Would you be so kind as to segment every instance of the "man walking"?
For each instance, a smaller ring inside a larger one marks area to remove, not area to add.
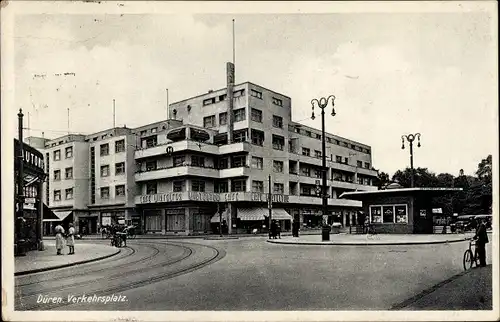
[[[67,246],[69,247],[69,251],[68,255],[76,254],[74,252],[74,238],[75,230],[72,223],[69,224],[69,225],[67,241]]]
[[[474,237],[474,240],[476,240],[476,249],[478,253],[481,268],[486,266],[486,251],[485,247],[488,242],[489,242],[487,234],[485,220],[482,220],[478,227],[477,228],[476,233]]]

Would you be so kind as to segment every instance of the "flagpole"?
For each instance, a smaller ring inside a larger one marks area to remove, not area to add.
[[[113,99],[113,128],[117,127],[116,126],[116,119],[115,104],[115,99]]]

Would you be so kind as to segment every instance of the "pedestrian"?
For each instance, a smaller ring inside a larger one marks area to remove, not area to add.
[[[68,235],[66,241],[68,248],[69,246],[69,251],[68,255],[70,255],[75,254],[74,249],[74,242],[75,228],[74,228],[72,223],[69,224]]]
[[[477,228],[476,233],[473,239],[476,240],[476,250],[479,258],[480,266],[485,268],[486,264],[486,251],[485,247],[488,242],[489,242],[486,229],[486,225],[485,220],[482,220],[480,224],[479,224]]]
[[[56,245],[57,255],[62,255],[62,253],[61,252],[64,246],[64,240],[63,236],[64,232],[65,232],[63,227],[59,224],[55,227],[56,239]]]

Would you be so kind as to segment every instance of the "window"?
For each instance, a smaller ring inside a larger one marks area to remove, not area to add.
[[[312,196],[313,195],[311,186],[301,186],[301,195],[310,196]]]
[[[57,181],[61,180],[61,171],[59,170],[54,170],[54,181]]]
[[[227,96],[227,94],[222,94],[224,95],[219,95],[219,101],[223,101],[226,100]]]
[[[232,180],[231,183],[231,191],[234,192],[242,192],[246,191],[246,180],[244,179],[238,179],[236,180]]]
[[[157,183],[155,182],[150,182],[146,183],[146,194],[149,195],[156,194],[157,192]]]
[[[342,156],[336,156],[336,162],[338,163],[342,163]]]
[[[192,166],[205,167],[205,158],[201,156],[191,156],[191,164]]]
[[[143,136],[147,134],[147,130],[142,130],[141,132],[140,130],[140,135]]]
[[[182,181],[174,181],[173,184],[173,192],[182,192],[183,190],[184,182]]]
[[[215,102],[215,96],[214,98],[210,98],[203,100],[203,106],[208,106],[206,105],[214,104]]]
[[[251,132],[251,136],[252,144],[260,146],[263,146],[264,138],[264,132],[257,130],[252,129]]]
[[[73,199],[73,188],[67,188],[69,189],[65,189],[65,198],[66,200],[70,200]]]
[[[363,178],[359,176],[358,175],[357,182],[357,183],[362,185],[363,183]]]
[[[349,163],[349,159],[350,158],[346,157],[344,159],[344,164],[348,164]]]
[[[65,170],[65,179],[72,179],[73,177],[73,168],[71,167],[67,168]]]
[[[118,197],[125,196],[125,185],[117,185],[115,188],[115,196]]]
[[[151,136],[147,138],[144,139],[146,143],[146,148],[150,148],[156,146],[157,144],[157,136],[155,135],[156,136]]]
[[[273,97],[272,100],[273,104],[280,106],[283,106],[283,101],[280,99]]]
[[[125,174],[125,162],[119,162],[121,163],[116,163],[115,166],[115,175],[120,175]]]
[[[332,138],[330,137],[326,137],[326,141],[329,143],[332,143]]]
[[[224,182],[215,182],[214,192],[219,193],[225,193],[229,192],[228,182],[226,181],[222,181]]]
[[[370,222],[373,223],[382,223],[382,216],[381,207],[379,206],[370,206]]]
[[[263,169],[263,158],[257,157],[253,157],[252,155],[252,162],[251,167],[255,169]]]
[[[396,219],[396,223],[407,223],[407,210],[406,205],[396,205],[395,208]]]
[[[284,164],[282,161],[279,161],[273,160],[273,171],[276,172],[281,173],[283,172],[283,168]]]
[[[366,169],[369,169],[370,167],[370,163],[366,162],[364,164]]]
[[[241,108],[233,111],[234,115],[234,122],[244,121],[246,118],[245,112],[245,108]]]
[[[252,181],[252,192],[258,192],[262,193],[264,192],[264,188],[263,181]]]
[[[321,151],[315,150],[314,151],[316,159],[317,158],[321,158],[322,154]]]
[[[278,194],[284,194],[284,184],[280,183],[274,183],[274,186],[273,193]]]
[[[272,137],[272,141],[273,149],[278,150],[282,150],[284,149],[284,145],[285,141],[283,136],[273,135]]]
[[[312,135],[311,131],[305,131],[305,135],[311,137]]]
[[[223,158],[219,159],[219,164],[218,168],[221,169],[227,169],[229,166],[228,158]]]
[[[318,178],[322,178],[322,171],[319,169],[314,169],[315,177]]]
[[[185,162],[185,156],[183,155],[179,156],[174,156],[173,159],[173,166],[175,167],[184,166]]]
[[[242,90],[234,91],[233,96],[234,98],[238,97],[243,96],[245,95],[245,91],[244,89],[240,89]]]
[[[362,161],[357,161],[357,167],[361,168],[363,165]]]
[[[159,128],[155,127],[153,128],[151,128],[151,133],[157,133],[157,129]]]
[[[54,201],[61,201],[61,190],[54,190]]]
[[[205,183],[204,181],[196,180],[192,180],[191,184],[192,190],[193,191],[200,192],[204,192],[205,190]]]
[[[109,199],[109,187],[101,187],[100,189],[100,193],[101,199]]]
[[[302,155],[306,156],[310,156],[310,149],[308,148],[304,148],[303,146],[302,151]]]
[[[262,92],[256,91],[258,90],[251,89],[251,96],[261,99],[262,99]]]
[[[109,144],[105,143],[107,144],[104,144],[100,145],[100,154],[101,156],[105,156],[109,155]]]
[[[65,150],[65,157],[66,159],[71,158],[72,158],[73,154],[73,147],[66,147]]]
[[[254,108],[252,108],[251,111],[251,120],[257,122],[262,123],[262,111]]]
[[[53,152],[54,161],[59,161],[61,158],[61,151],[59,150],[57,150]]]
[[[279,128],[283,128],[283,118],[279,116],[273,115],[273,126]]]
[[[319,134],[315,134],[315,138],[321,140],[321,135]]]
[[[382,207],[383,215],[383,223],[393,223],[394,221],[394,210],[393,206],[384,206]]]
[[[101,177],[108,177],[109,175],[109,165],[105,165],[101,166]]]
[[[155,160],[153,161],[147,161],[146,164],[146,171],[152,171],[157,169],[157,161]]]
[[[219,114],[219,125],[226,125],[227,123],[227,112],[224,112]]]
[[[203,126],[206,128],[211,128],[216,126],[215,119],[215,115],[211,115],[211,116],[204,117],[203,122]]]
[[[242,167],[246,166],[246,156],[242,155],[243,156],[233,156],[231,160],[231,167],[234,168],[238,167]]]
[[[302,167],[301,170],[301,174],[305,176],[310,176],[311,172],[311,169],[307,167]]]
[[[125,151],[125,140],[120,140],[115,142],[115,153],[120,153]]]

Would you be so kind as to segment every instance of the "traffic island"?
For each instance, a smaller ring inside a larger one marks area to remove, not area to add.
[[[298,238],[288,237],[280,239],[267,240],[267,242],[275,244],[300,245],[345,246],[365,246],[388,245],[414,245],[437,244],[453,243],[458,242],[463,242],[474,236],[471,232],[466,234],[456,234],[452,235],[434,234],[420,234],[416,235],[412,234],[388,234],[366,235],[336,234],[331,234],[329,240],[323,242],[321,237],[316,235],[304,235]]]

